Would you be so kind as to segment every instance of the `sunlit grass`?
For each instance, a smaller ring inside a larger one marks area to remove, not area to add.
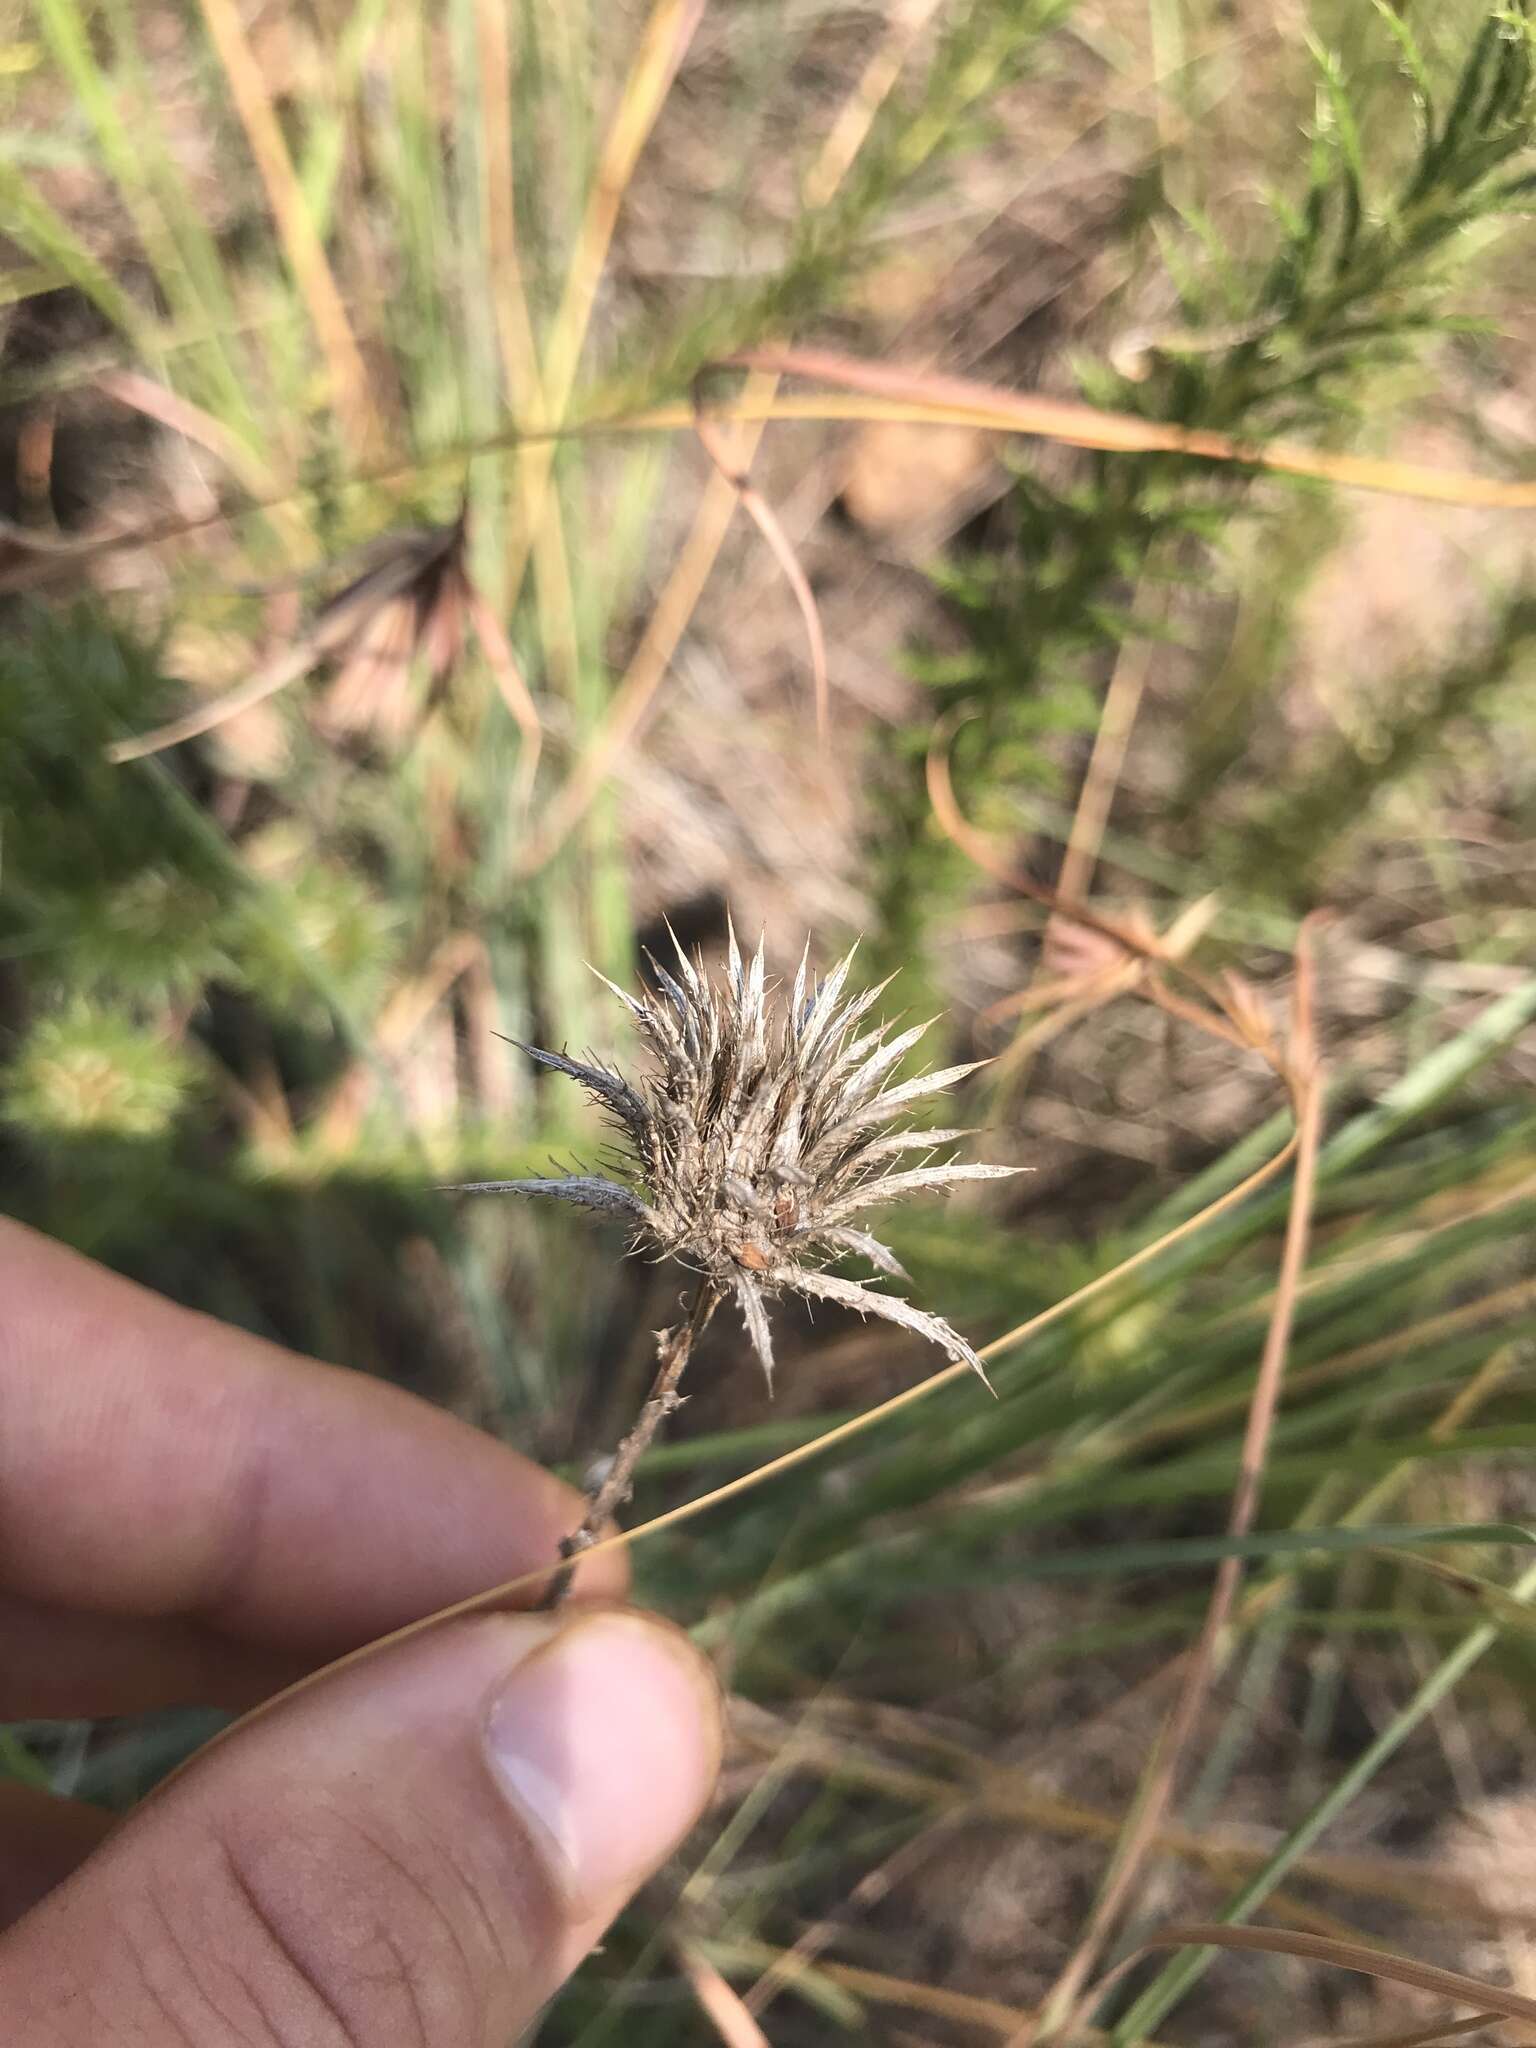
[[[187,17],[182,100],[163,104],[143,24],[124,0],[35,0],[1,82],[0,204],[22,258],[0,305],[68,289],[92,314],[94,340],[14,371],[6,394],[30,418],[106,371],[136,370],[167,398],[212,500],[115,604],[31,611],[0,667],[1,951],[41,1021],[1,1069],[18,1210],[201,1306],[348,1363],[391,1373],[424,1344],[503,1426],[573,1466],[622,1430],[669,1277],[630,1285],[561,1226],[482,1212],[463,1226],[427,1188],[442,1179],[527,1173],[588,1139],[492,1034],[613,1052],[611,1009],[587,969],[629,976],[637,921],[618,788],[630,750],[648,746],[741,502],[732,479],[688,462],[696,374],[728,354],[823,339],[905,207],[943,195],[1023,77],[1091,63],[1157,174],[1110,244],[1133,279],[1166,264],[1171,317],[1117,366],[1080,366],[1094,415],[1026,394],[879,364],[835,327],[841,389],[782,382],[830,357],[771,355],[705,386],[743,472],[776,420],[955,417],[1101,449],[1058,488],[1020,442],[1009,546],[943,570],[974,645],[927,670],[932,699],[873,761],[869,864],[888,917],[870,946],[926,991],[952,913],[986,887],[941,836],[918,766],[949,708],[962,805],[998,838],[1033,828],[1077,853],[1059,887],[1113,918],[1144,890],[1166,927],[1219,891],[1190,960],[1201,972],[1293,950],[1296,913],[1334,885],[1380,805],[1408,804],[1427,846],[1470,718],[1509,719],[1531,628],[1525,597],[1494,590],[1487,642],[1328,742],[1277,787],[1251,745],[1336,513],[1264,486],[1257,437],[1301,444],[1268,462],[1310,481],[1433,490],[1373,434],[1372,410],[1434,380],[1437,339],[1493,274],[1491,238],[1530,177],[1521,19],[1448,9],[1421,52],[1387,12],[1318,14],[1316,51],[1259,46],[1274,71],[1252,143],[1278,195],[1270,216],[1224,189],[1244,49],[1181,0],[1141,17],[1034,1],[873,16],[816,98],[822,15],[770,25],[672,0],[608,23],[547,5],[358,6],[326,33],[294,15],[290,75],[229,0]],[[1189,1666],[1213,1563],[1245,1566],[1214,1650],[1202,1745],[1145,1850],[1192,1873],[1211,1916],[1360,1930],[1381,1897],[1426,1920],[1482,1925],[1426,1864],[1329,1862],[1326,1834],[1460,1711],[1528,1710],[1533,1671],[1522,1532],[1491,1506],[1510,1461],[1529,1457],[1536,1121],[1505,1060],[1536,1018],[1536,984],[1513,975],[1484,993],[1415,985],[1390,1024],[1398,1081],[1366,1087],[1331,1047],[1312,1228],[1253,1525],[1227,1526],[1295,1182],[1280,1173],[1165,1245],[1159,1241],[1282,1153],[1292,1110],[1093,1215],[913,1214],[894,1233],[921,1296],[992,1353],[995,1404],[962,1374],[883,1404],[922,1361],[884,1355],[856,1410],[833,1348],[806,1346],[779,1413],[719,1402],[643,1467],[638,1579],[721,1659],[759,1772],[666,1911],[636,1913],[546,2023],[555,2041],[712,2039],[674,1958],[697,1951],[757,2006],[810,2030],[890,2009],[1005,2038],[1039,2014],[838,1946],[860,1880],[981,1811],[1042,1839],[1123,1843],[1129,1812],[1060,1796],[1018,1758],[1071,1737],[1027,1722],[1041,1674],[1122,1674],[1146,1751]],[[245,674],[301,628],[239,582],[342,560],[358,543],[452,519],[467,504],[472,568],[539,707],[541,756],[472,646],[416,698],[407,744],[329,739],[298,684],[274,697],[267,757],[231,723],[190,751],[110,768],[103,749],[172,716],[203,678],[185,651],[222,634]],[[1250,516],[1234,559],[1250,610],[1229,641],[1190,625],[1193,712],[1150,828],[1126,827],[1113,799],[1141,773],[1141,689],[1110,685],[1116,649],[1149,643],[1131,593],[1199,579]],[[648,293],[629,275],[623,233],[670,132],[715,92],[760,154],[716,195],[672,194],[721,276]],[[125,1805],[209,1730],[200,1720],[93,1737],[80,1728],[5,1731],[0,1769]],[[1025,1641],[948,1651],[934,1617],[1056,1584],[1072,1589]],[[67,1121],[69,1048],[152,1084],[158,1123]],[[1198,1949],[1098,2016],[1125,2043],[1161,2026],[1211,1957]],[[1519,965],[1498,909],[1444,871],[1459,961]],[[1287,1817],[1260,1854],[1222,1820],[1236,1780],[1262,1767]],[[1452,501],[1529,505],[1528,464],[1490,459],[1444,477]],[[1393,1712],[1340,1762],[1350,1661],[1371,1658]],[[230,189],[218,221],[185,158],[187,132],[215,132]],[[90,199],[72,205],[28,116],[42,91]],[[1101,734],[1107,685],[1123,728],[1080,783],[1071,738]],[[786,124],[795,133],[794,211],[774,213]],[[1272,1720],[1286,1686],[1304,1698],[1277,1753]],[[654,535],[698,476],[665,558]],[[742,1349],[722,1328],[695,1380]],[[1259,785],[1218,820],[1210,789]],[[1320,939],[1323,986],[1351,962]],[[577,1411],[584,1362],[604,1376]]]

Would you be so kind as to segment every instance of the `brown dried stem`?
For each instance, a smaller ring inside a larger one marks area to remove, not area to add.
[[[816,726],[819,743],[825,748],[828,736],[829,716],[828,663],[825,638],[814,593],[789,539],[772,508],[749,481],[746,461],[741,461],[705,411],[697,386],[695,396],[697,438],[719,474],[735,489],[741,507],[753,521],[774,556],[799,606],[807,637],[813,681]]]
[[[1102,1985],[1084,1990],[1095,1963],[1133,1892],[1175,1793],[1184,1756],[1208,1699],[1221,1643],[1244,1579],[1244,1561],[1229,1555],[1218,1567],[1200,1634],[1186,1666],[1184,1686],[1154,1748],[1140,1800],[1084,1932],[1036,2021],[1021,2040],[1070,2038],[1102,1995]],[[1260,1501],[1264,1468],[1282,1383],[1296,1301],[1307,1253],[1325,1094],[1313,1020],[1313,974],[1304,926],[1296,950],[1297,970],[1290,1041],[1280,1069],[1292,1093],[1298,1140],[1294,1185],[1272,1311],[1248,1413],[1238,1476],[1228,1515],[1227,1532],[1236,1540],[1250,1532]]]
[[[651,1390],[632,1429],[622,1440],[601,1483],[591,1494],[582,1525],[560,1544],[561,1563],[539,1605],[545,1612],[561,1605],[569,1592],[578,1557],[597,1542],[605,1525],[630,1498],[637,1468],[664,1420],[680,1406],[684,1397],[676,1391],[696,1344],[723,1297],[708,1280],[700,1284],[687,1320],[658,1334],[658,1368]]]
[[[1536,486],[1525,480],[1488,479],[1343,452],[1323,451],[1283,441],[1244,442],[1218,431],[1105,410],[1035,392],[1008,391],[974,379],[940,374],[922,367],[867,362],[826,349],[768,347],[743,350],[724,359],[723,365],[777,378],[796,375],[835,385],[841,393],[864,394],[876,403],[858,408],[848,399],[773,400],[773,418],[899,416],[941,424],[968,424],[1080,446],[1126,452],[1172,452],[1329,481],[1347,487],[1422,498],[1436,502],[1528,507],[1536,503]]]
[[[331,398],[355,458],[376,454],[382,440],[382,429],[373,397],[367,366],[354,334],[343,299],[293,161],[273,98],[236,0],[199,0],[200,8],[263,185],[289,267],[308,312],[329,372]]]
[[[1227,1528],[1234,1540],[1247,1535],[1256,1516],[1309,1237],[1324,1100],[1313,1013],[1313,973],[1307,925],[1298,936],[1291,1027],[1286,1044],[1277,1043],[1252,992],[1234,975],[1217,982],[1177,957],[1177,949],[1135,920],[1115,920],[1022,875],[964,817],[955,800],[942,731],[928,756],[928,789],[940,827],[982,870],[1049,907],[1053,917],[1120,948],[1124,959],[1141,969],[1127,990],[1240,1050],[1259,1054],[1287,1087],[1296,1123],[1295,1177],[1279,1274],[1251,1401]],[[1221,1644],[1243,1582],[1242,1559],[1231,1555],[1219,1565],[1200,1635],[1186,1663],[1184,1687],[1156,1742],[1139,1801],[1082,1935],[1036,2018],[1015,2038],[1020,2048],[1044,2039],[1070,2038],[1102,1996],[1104,1983],[1085,1991],[1091,1972],[1133,1892],[1175,1793],[1183,1760],[1208,1698]],[[1101,971],[1083,979],[1093,1006],[1122,990]],[[1167,986],[1165,971],[1179,974],[1204,1000],[1193,1001]]]
[[[1484,2024],[1502,2017],[1524,2022],[1536,2021],[1536,1999],[1446,1968],[1362,1944],[1353,1944],[1296,1931],[1214,1922],[1191,1922],[1166,1925],[1144,1939],[1137,1956],[1169,1948],[1208,1947],[1283,1955],[1325,1964],[1478,2007]]]
[[[1091,989],[1092,975],[1066,976],[1058,981],[1064,995],[1073,979],[1096,1007],[1120,993],[1136,993],[1243,1051],[1257,1053],[1284,1083],[1296,1103],[1298,1084],[1249,990],[1236,976],[1218,981],[1196,969],[1183,956],[1188,941],[1203,928],[1210,912],[1207,904],[1193,906],[1161,936],[1141,916],[1113,917],[1022,872],[995,843],[964,816],[956,797],[947,757],[952,725],[937,724],[926,760],[926,786],[935,819],[943,833],[978,869],[1051,912],[1046,932],[1060,949],[1076,933],[1080,953],[1092,962],[1100,984]],[[1165,975],[1176,974],[1205,1000],[1197,1006],[1168,988]],[[1114,976],[1111,967],[1139,963],[1143,971],[1132,979]],[[1105,943],[1090,948],[1082,936]]]
[[[716,1966],[694,1944],[679,1936],[671,1942],[677,1960],[701,2011],[727,2048],[770,2048],[768,2040],[745,2002]]]

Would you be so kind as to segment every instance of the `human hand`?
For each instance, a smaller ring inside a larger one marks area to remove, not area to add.
[[[329,1676],[223,1740],[125,1821],[9,1783],[0,1786],[0,2032],[8,2048],[505,2048],[702,1810],[719,1763],[720,1713],[710,1673],[678,1633],[625,1607],[622,1552],[583,1565],[573,1601],[556,1615],[495,1613],[451,1621]],[[120,1714],[181,1701],[246,1709],[317,1665],[452,1601],[548,1563],[582,1513],[578,1496],[517,1454],[394,1387],[310,1362],[164,1301],[20,1226],[0,1220],[0,1718]]]

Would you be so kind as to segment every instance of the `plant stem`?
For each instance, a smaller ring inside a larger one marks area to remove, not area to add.
[[[658,1368],[651,1390],[631,1431],[623,1438],[599,1487],[591,1494],[582,1525],[560,1544],[561,1563],[539,1605],[542,1611],[552,1610],[564,1602],[573,1580],[576,1558],[596,1542],[603,1527],[630,1498],[637,1468],[663,1421],[680,1406],[684,1397],[676,1391],[696,1343],[722,1298],[718,1290],[708,1281],[701,1283],[687,1320],[673,1328],[657,1332]]]

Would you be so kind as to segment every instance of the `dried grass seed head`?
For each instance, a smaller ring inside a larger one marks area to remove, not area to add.
[[[1011,1175],[1016,1167],[937,1160],[932,1155],[967,1132],[899,1127],[912,1103],[953,1085],[984,1062],[968,1062],[893,1084],[890,1077],[928,1025],[897,1032],[867,1021],[885,985],[844,998],[852,952],[819,984],[810,980],[804,954],[787,1003],[775,1002],[765,979],[763,945],[745,962],[731,930],[727,975],[714,981],[678,945],[676,974],[652,960],[660,993],[640,999],[606,982],[628,1011],[651,1057],[650,1069],[634,1084],[605,1066],[526,1046],[533,1059],[582,1083],[622,1133],[635,1162],[635,1182],[583,1175],[468,1184],[465,1190],[549,1197],[629,1218],[636,1247],[692,1266],[719,1296],[733,1295],[771,1385],[773,1358],[766,1304],[785,1290],[877,1316],[915,1332],[986,1377],[976,1352],[946,1321],[900,1298],[822,1270],[826,1263],[853,1252],[884,1274],[906,1278],[891,1250],[854,1221],[867,1211],[920,1192]],[[931,1155],[908,1167],[898,1163],[911,1154]]]

